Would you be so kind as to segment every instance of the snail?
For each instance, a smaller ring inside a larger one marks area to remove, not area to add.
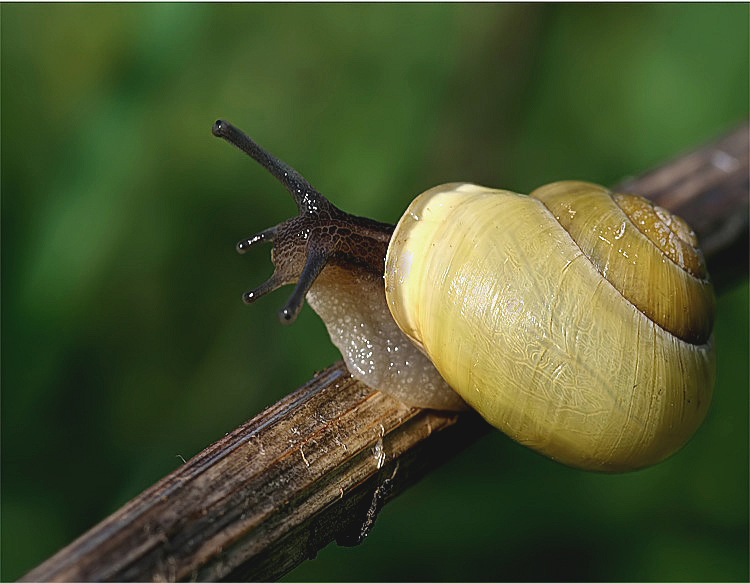
[[[543,186],[526,195],[465,183],[443,184],[416,197],[395,226],[344,213],[332,204],[295,171],[230,124],[219,119],[212,131],[259,162],[292,194],[300,214],[237,244],[241,254],[259,243],[272,242],[273,276],[242,297],[247,304],[285,284],[297,284],[279,315],[282,322],[293,322],[305,301],[319,314],[353,377],[412,406],[451,410],[470,407],[513,439],[557,461],[581,469],[608,472],[630,471],[651,465],[678,451],[699,427],[710,405],[715,369],[713,326],[715,299],[705,263],[694,233],[682,219],[636,195],[612,193],[602,186],[580,181],[561,181]]]

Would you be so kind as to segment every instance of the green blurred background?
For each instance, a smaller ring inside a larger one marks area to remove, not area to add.
[[[748,116],[748,8],[747,4],[529,5],[234,5],[174,4],[2,5],[2,581],[18,577],[193,455],[339,358],[321,323],[308,307],[292,327],[280,327],[276,314],[288,295],[285,289],[248,308],[239,300],[242,293],[271,274],[267,248],[237,256],[234,243],[293,214],[291,198],[260,167],[210,134],[215,118],[230,120],[292,165],[344,210],[393,223],[414,195],[443,181],[468,180],[525,192],[548,181],[573,177],[611,184],[722,133]],[[586,474],[547,461],[494,432],[384,508],[369,538],[356,549],[331,546],[287,576],[293,580],[748,580],[748,286],[746,281],[719,292],[719,369],[714,403],[706,423],[684,450],[660,466],[624,476]]]

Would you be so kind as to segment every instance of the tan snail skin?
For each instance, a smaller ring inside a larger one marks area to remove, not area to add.
[[[212,131],[252,157],[273,174],[294,197],[299,215],[237,244],[240,253],[260,242],[273,242],[274,276],[242,297],[248,303],[286,284],[297,284],[280,317],[292,322],[306,300],[320,316],[352,375],[372,388],[391,394],[409,406],[455,410],[470,406],[515,440],[555,460],[582,469],[609,472],[629,471],[654,464],[680,449],[699,427],[710,405],[715,369],[713,339],[714,295],[695,235],[682,219],[638,196],[612,193],[599,185],[568,180],[540,187],[528,196],[466,183],[444,184],[417,196],[395,227],[342,212],[316,191],[305,179],[226,121],[216,121]]]

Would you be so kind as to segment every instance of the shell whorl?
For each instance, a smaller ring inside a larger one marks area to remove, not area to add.
[[[710,336],[713,325],[715,300],[703,257],[694,233],[682,219],[641,197],[629,194],[613,194],[603,187],[586,182],[564,181],[543,186],[529,194],[542,202],[598,270],[627,300],[658,325],[682,340],[695,344],[705,344]]]

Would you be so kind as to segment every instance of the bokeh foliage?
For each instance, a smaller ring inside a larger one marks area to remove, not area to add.
[[[279,327],[275,314],[287,295],[282,291],[247,308],[239,296],[271,273],[267,251],[236,256],[234,242],[286,218],[294,208],[287,194],[257,166],[209,133],[213,119],[226,117],[299,170],[344,210],[393,223],[414,195],[440,182],[466,180],[525,191],[552,180],[579,177],[608,185],[722,133],[748,116],[748,8],[747,4],[523,5],[6,4],[2,6],[2,581],[18,577],[182,462],[338,358],[321,323],[308,308],[292,328]],[[287,578],[332,580],[547,579],[606,580],[746,580],[748,569],[748,282],[721,292],[716,332],[720,363],[714,404],[704,427],[684,450],[664,464],[626,476],[602,476],[559,467],[493,433],[386,507],[365,544],[351,550],[331,545]]]

